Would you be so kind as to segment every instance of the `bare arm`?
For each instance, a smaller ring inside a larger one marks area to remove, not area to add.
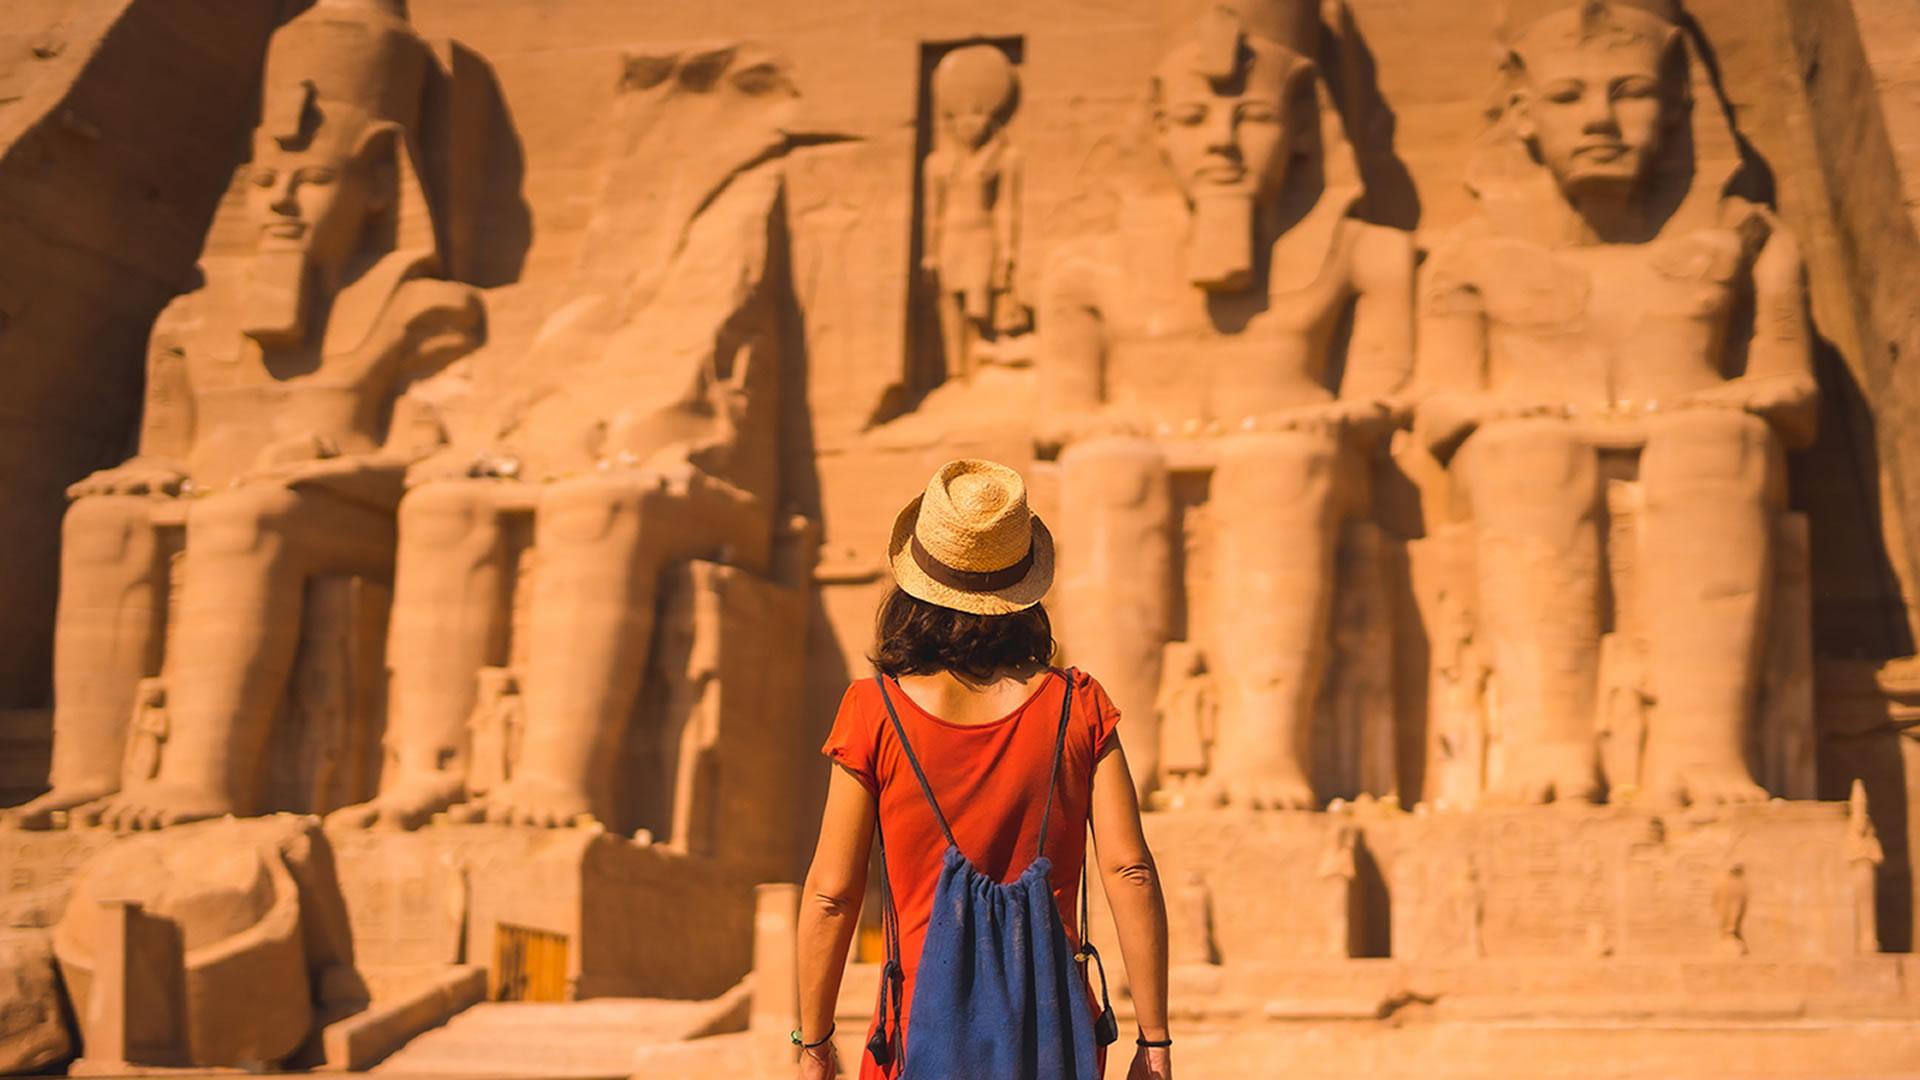
[[[1002,178],[994,209],[996,241],[995,287],[1010,290],[1018,249],[1023,178],[1021,157],[1016,149],[1007,146],[1003,155]]]
[[[1818,393],[1811,366],[1812,338],[1809,326],[1804,265],[1793,235],[1776,226],[1756,259],[1753,272],[1755,310],[1753,336],[1749,351],[1747,371],[1741,381],[1754,383],[1753,410],[1767,419],[1787,445],[1798,448],[1812,444],[1817,432]]]
[[[798,928],[798,971],[800,986],[800,1034],[803,1041],[813,1042],[824,1038],[831,1028],[845,964],[866,889],[870,848],[876,819],[875,801],[867,789],[845,768],[834,767],[815,854],[803,888]]]
[[[1457,251],[1442,247],[1428,262],[1420,281],[1418,336],[1413,390],[1419,400],[1415,430],[1439,458],[1446,460],[1475,427],[1486,398],[1485,367],[1487,341],[1484,310],[1479,292],[1460,265]]]
[[[1037,376],[1042,420],[1041,444],[1059,448],[1070,439],[1076,425],[1101,408],[1104,398],[1104,326],[1093,296],[1090,268],[1083,259],[1067,258],[1051,266],[1043,282],[1037,322],[1038,352]]]
[[[1168,1038],[1168,929],[1166,908],[1157,868],[1144,836],[1136,792],[1118,735],[1095,768],[1091,814],[1098,870],[1112,914],[1142,1036],[1154,1040]]]
[[[1347,365],[1336,396],[1346,400],[1383,400],[1402,389],[1409,380],[1413,363],[1413,290],[1414,264],[1411,237],[1396,230],[1360,225],[1352,262],[1352,277],[1357,295]]]
[[[139,438],[139,456],[184,462],[191,453],[194,425],[194,403],[184,350],[174,343],[173,336],[164,330],[168,314],[163,312],[150,347],[147,366],[147,384]]]
[[[932,271],[937,269],[941,242],[941,225],[944,215],[944,172],[946,168],[945,154],[936,150],[925,159],[922,189],[922,244],[921,265],[923,270]]]

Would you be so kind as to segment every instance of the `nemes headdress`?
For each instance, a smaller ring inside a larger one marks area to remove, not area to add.
[[[1168,5],[1167,40],[1192,41],[1198,73],[1220,82],[1233,77],[1250,58],[1247,54],[1277,47],[1302,58],[1312,58],[1318,50],[1321,28],[1319,4],[1308,0],[1175,0]]]
[[[1500,49],[1500,77],[1489,107],[1490,126],[1469,163],[1468,187],[1478,196],[1497,228],[1526,229],[1542,180],[1538,167],[1528,160],[1510,116],[1517,82],[1524,77],[1528,52],[1547,48],[1646,44],[1675,51],[1676,60],[1685,65],[1685,82],[1675,106],[1686,110],[1684,137],[1669,140],[1668,159],[1656,167],[1675,183],[1687,185],[1667,219],[1668,227],[1701,227],[1740,210],[1725,204],[1740,191],[1746,160],[1732,116],[1693,40],[1696,33],[1677,0],[1506,0],[1495,23],[1495,37]]]
[[[398,248],[425,247],[437,250],[431,208],[419,178],[417,142],[423,96],[434,61],[431,49],[409,24],[405,0],[322,0],[280,28],[269,42],[264,73],[261,132],[291,147],[300,147],[332,125],[343,125],[338,135],[353,138],[356,147],[383,130],[395,130],[403,150],[398,165],[401,177]]]
[[[1501,41],[1511,47],[1521,44],[1524,40],[1551,35],[1568,35],[1584,40],[1628,34],[1670,34],[1676,32],[1683,20],[1679,5],[1671,0],[1584,0],[1571,4],[1563,0],[1510,0],[1502,8],[1496,32]]]

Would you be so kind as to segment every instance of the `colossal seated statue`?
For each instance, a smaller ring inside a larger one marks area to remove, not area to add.
[[[478,431],[415,468],[400,510],[400,543],[391,636],[387,763],[376,799],[335,812],[334,823],[418,827],[455,802],[459,818],[552,827],[615,819],[612,773],[646,679],[667,570],[698,558],[766,576],[774,559],[779,491],[781,166],[795,93],[778,66],[746,50],[720,49],[630,57],[590,247],[574,271],[576,298],[549,319],[527,357],[473,377],[496,379],[478,397],[507,404]],[[477,770],[468,724],[477,709],[511,713],[502,748]]]
[[[1286,0],[1250,0],[1207,9],[1153,75],[1152,102],[1158,147],[1178,196],[1126,200],[1112,230],[1065,246],[1049,269],[1039,323],[1044,410],[1060,450],[1062,576],[1056,605],[1078,662],[1103,673],[1118,705],[1138,722],[1153,716],[1176,592],[1171,468],[1211,474],[1207,511],[1213,577],[1223,591],[1193,632],[1208,659],[1220,712],[1203,801],[1271,808],[1312,808],[1309,731],[1327,653],[1335,550],[1345,523],[1366,509],[1363,458],[1393,417],[1388,401],[1411,366],[1412,252],[1407,235],[1360,221],[1352,213],[1362,187],[1343,128],[1313,60],[1322,34],[1319,4]],[[1143,785],[1156,774],[1157,737],[1148,724],[1128,744]],[[1342,362],[1338,335],[1352,313]]]
[[[1763,205],[1742,196],[1742,149],[1676,6],[1664,0],[1596,0],[1574,6],[1517,3],[1504,32],[1502,111],[1477,152],[1471,182],[1482,213],[1435,245],[1421,284],[1419,428],[1462,490],[1474,540],[1477,624],[1497,702],[1490,720],[1488,797],[1524,803],[1596,797],[1603,784],[1596,746],[1604,668],[1611,668],[1648,711],[1626,759],[1645,762],[1637,777],[1607,776],[1617,791],[1631,785],[1658,799],[1710,803],[1763,799],[1748,763],[1783,498],[1782,447],[1805,446],[1814,436],[1815,404],[1802,265],[1794,242]],[[1603,665],[1603,636],[1631,638]]]
[[[408,25],[398,0],[322,0],[273,35],[266,62],[262,121],[254,137],[244,207],[217,217],[202,266],[204,283],[165,309],[151,338],[146,407],[137,457],[76,483],[64,527],[61,595],[56,625],[54,749],[50,791],[12,813],[22,825],[45,825],[54,811],[80,807],[83,818],[136,829],[251,809],[264,749],[294,661],[306,584],[325,575],[386,579],[393,562],[394,510],[410,449],[387,436],[397,394],[409,383],[469,351],[479,338],[481,307],[473,289],[441,279],[436,221],[419,168],[418,124],[433,53]],[[157,675],[165,681],[162,753],[143,753],[122,783],[126,735],[142,678]],[[246,233],[240,254],[215,250],[222,233]]]

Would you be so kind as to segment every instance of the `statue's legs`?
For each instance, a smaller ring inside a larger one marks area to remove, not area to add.
[[[1175,594],[1173,549],[1174,525],[1167,463],[1163,451],[1149,439],[1123,436],[1092,439],[1070,445],[1060,457],[1060,512],[1051,523],[1059,550],[1058,572],[1052,599],[1060,639],[1069,649],[1068,660],[1096,674],[1127,721],[1125,743],[1136,786],[1143,797],[1155,786],[1160,754],[1159,720],[1155,710]]]
[[[966,294],[952,291],[944,281],[939,283],[936,304],[943,348],[946,381],[963,384],[972,377],[974,347],[977,336],[974,321],[966,311]]]
[[[295,658],[307,578],[327,573],[360,575],[385,580],[391,574],[394,527],[390,515],[326,495],[262,486],[229,489],[195,503],[188,515],[184,583],[166,662],[169,731],[158,775],[86,808],[86,817],[117,828],[151,828],[229,813],[249,813],[259,783],[263,754]]]
[[[433,814],[464,797],[469,765],[467,725],[475,705],[478,668],[505,662],[511,618],[511,550],[502,501],[523,487],[478,479],[438,482],[413,489],[400,504],[394,599],[388,639],[389,690],[386,742],[388,763],[377,799],[334,812],[331,822],[362,826],[380,822],[406,828],[423,826]]]
[[[1599,647],[1602,632],[1600,523],[1603,495],[1597,453],[1564,420],[1529,419],[1494,422],[1473,434],[1460,452],[1475,529],[1480,628],[1490,647],[1498,694],[1498,714],[1492,722],[1500,753],[1487,792],[1493,801],[1527,802],[1595,798],[1598,788],[1595,732]]]
[[[1765,799],[1749,770],[1746,745],[1756,705],[1758,670],[1772,578],[1772,527],[1784,497],[1779,445],[1764,420],[1726,410],[1689,410],[1667,415],[1652,425],[1639,469],[1645,500],[1640,548],[1651,678],[1656,712],[1648,734],[1647,783],[1654,796],[1704,804]]]
[[[1340,445],[1335,434],[1279,431],[1238,434],[1223,441],[1209,497],[1213,536],[1214,623],[1209,651],[1221,697],[1213,780],[1230,802],[1261,808],[1304,809],[1319,805],[1310,783],[1309,734],[1327,653],[1334,556],[1341,507],[1337,497]]]
[[[5,815],[27,828],[45,828],[53,811],[67,810],[111,793],[119,788],[126,733],[138,680],[158,671],[165,628],[165,593],[169,552],[151,518],[155,500],[146,497],[109,495],[81,498],[70,507],[64,519],[60,594],[55,625],[53,755],[49,791]]]
[[[768,513],[755,500],[690,471],[671,478],[652,473],[598,473],[558,482],[543,490],[535,517],[533,593],[527,624],[524,736],[511,779],[474,808],[485,820],[552,827],[569,825],[586,813],[608,820],[611,771],[648,668],[660,573],[669,564],[698,557],[721,559],[763,573],[771,525]]]

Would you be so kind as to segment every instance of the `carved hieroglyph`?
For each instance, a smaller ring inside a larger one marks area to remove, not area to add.
[[[778,516],[779,304],[782,171],[796,93],[776,63],[747,49],[724,48],[629,55],[592,239],[576,271],[576,298],[549,319],[527,358],[470,374],[471,387],[456,394],[491,404],[450,447],[414,468],[401,507],[392,636],[387,768],[375,801],[338,812],[336,821],[419,826],[435,812],[482,790],[461,817],[561,827],[591,817],[610,822],[617,752],[646,680],[663,575],[672,565],[707,557],[764,576],[774,562]],[[478,707],[495,714],[468,737]]]
[[[1764,798],[1747,762],[1768,635],[1783,498],[1782,449],[1812,440],[1815,404],[1802,268],[1795,244],[1765,208],[1740,196],[1743,164],[1734,131],[1676,7],[1654,0],[1513,5],[1504,31],[1503,108],[1478,151],[1470,181],[1483,212],[1437,245],[1423,272],[1419,429],[1465,491],[1477,565],[1477,626],[1499,702],[1490,722],[1489,795],[1518,802],[1594,798],[1601,789],[1595,731],[1600,722],[1629,743],[1609,780],[1657,799],[1712,803]],[[1742,334],[1735,310],[1750,297],[1752,332]]]
[[[138,457],[77,483],[66,522],[55,662],[55,741],[51,791],[16,813],[25,824],[45,824],[51,812],[86,804],[83,817],[145,828],[253,808],[266,744],[298,647],[303,590],[316,577],[387,577],[393,556],[393,508],[413,445],[387,436],[396,395],[408,383],[472,349],[479,331],[480,301],[470,288],[442,280],[435,216],[421,178],[419,118],[433,57],[391,0],[323,0],[274,34],[267,59],[261,123],[241,175],[247,194],[214,227],[251,238],[240,252],[207,251],[202,287],[179,298],[164,311],[151,338],[146,406]],[[142,731],[133,754],[123,752],[130,720]],[[165,684],[139,694],[143,678],[157,675]]]
[[[1392,414],[1386,401],[1411,364],[1411,246],[1407,235],[1361,222],[1349,214],[1362,188],[1340,121],[1313,61],[1322,32],[1317,3],[1248,0],[1179,14],[1180,43],[1151,79],[1154,131],[1174,193],[1130,198],[1106,234],[1066,244],[1051,264],[1038,324],[1046,443],[1059,445],[1061,572],[1056,604],[1076,661],[1099,673],[1133,723],[1152,716],[1174,614],[1171,472],[1180,467],[1209,471],[1212,579],[1233,591],[1193,633],[1204,648],[1220,705],[1208,801],[1298,809],[1318,805],[1309,780],[1309,728],[1327,658],[1335,549],[1344,523],[1366,504],[1360,461]],[[1137,729],[1128,743],[1143,785],[1156,774],[1157,732]],[[1343,367],[1335,364],[1329,342],[1346,311],[1354,312]]]
[[[1004,130],[1018,88],[1013,67],[1002,49],[988,43],[958,47],[941,58],[931,75],[936,144],[923,163],[922,269],[935,293],[946,378],[965,381],[979,363],[978,350],[983,336],[1020,329],[1026,318],[1012,289],[1020,234],[1022,158]]]

